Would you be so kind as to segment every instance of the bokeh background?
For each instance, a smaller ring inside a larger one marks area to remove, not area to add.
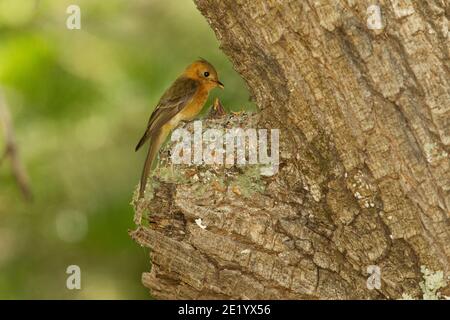
[[[140,282],[142,272],[150,269],[148,252],[130,240],[126,230],[133,227],[133,212],[129,203],[134,189],[138,183],[145,152],[134,153],[134,146],[142,134],[151,111],[164,90],[189,63],[201,56],[215,65],[226,87],[224,91],[215,90],[211,97],[219,97],[226,107],[233,110],[252,109],[245,85],[221,51],[213,33],[191,0],[0,0],[0,89],[11,112],[21,158],[30,178],[34,200],[30,204],[24,200],[12,175],[11,164],[7,161],[0,164],[0,299],[149,299],[150,295]],[[67,290],[66,285],[66,267],[73,264],[81,266],[81,290]],[[66,29],[67,8],[72,3],[81,7],[81,30]],[[4,146],[4,138],[0,133],[0,153]]]

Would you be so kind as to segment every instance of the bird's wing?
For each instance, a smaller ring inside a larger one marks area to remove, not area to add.
[[[192,79],[184,77],[179,77],[163,95],[158,103],[149,120],[146,131],[135,148],[136,151],[147,141],[151,134],[159,129],[178,113],[192,100],[194,95],[198,88],[199,84],[198,82]]]

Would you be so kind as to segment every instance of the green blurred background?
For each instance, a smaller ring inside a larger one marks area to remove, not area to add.
[[[201,56],[215,65],[227,89],[213,91],[212,97],[219,97],[226,107],[236,111],[242,108],[252,108],[245,85],[219,48],[215,36],[191,0],[0,0],[0,86],[12,114],[20,154],[31,180],[34,202],[26,203],[22,198],[7,161],[0,164],[0,299],[149,299],[150,295],[140,282],[141,273],[150,269],[148,251],[140,247],[129,238],[127,230],[133,227],[133,212],[129,203],[134,189],[138,183],[145,152],[134,153],[134,147],[143,131],[153,107],[164,90],[189,63]],[[81,267],[81,290],[67,290],[65,269],[72,263]],[[81,7],[81,30],[66,29],[67,8],[71,3]],[[0,150],[4,149],[4,137],[0,134]]]

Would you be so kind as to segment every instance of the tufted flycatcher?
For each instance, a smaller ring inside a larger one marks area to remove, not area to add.
[[[147,140],[151,140],[141,177],[140,185],[139,198],[143,198],[149,173],[160,148],[173,129],[182,121],[189,121],[195,118],[202,109],[208,97],[209,92],[216,87],[224,88],[224,86],[218,79],[218,75],[215,69],[210,63],[203,59],[191,63],[185,70],[164,93],[150,117],[144,134],[135,148],[136,152]]]

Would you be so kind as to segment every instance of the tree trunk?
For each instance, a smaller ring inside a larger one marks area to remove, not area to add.
[[[449,218],[450,198],[449,146],[450,142],[450,104],[448,26],[449,7],[447,1],[380,0],[382,29],[369,29],[367,9],[374,1],[310,0],[306,1],[244,0],[196,0],[196,4],[215,32],[223,50],[247,83],[253,99],[262,111],[246,120],[260,128],[280,128],[280,171],[272,177],[258,177],[232,167],[235,176],[218,179],[221,174],[206,168],[184,168],[182,174],[196,179],[162,179],[154,186],[153,199],[145,199],[136,206],[138,214],[149,208],[149,226],[142,226],[130,234],[142,245],[151,248],[151,272],[143,274],[143,281],[155,298],[294,299],[394,299],[405,295],[421,298],[422,266],[449,276],[450,238]],[[380,267],[382,288],[371,290],[367,287],[368,269],[371,265]],[[239,181],[251,190],[245,194],[237,189]],[[215,174],[212,179],[203,179],[203,170]],[[194,220],[199,218],[207,228],[201,228]],[[448,295],[448,286],[441,292]]]

